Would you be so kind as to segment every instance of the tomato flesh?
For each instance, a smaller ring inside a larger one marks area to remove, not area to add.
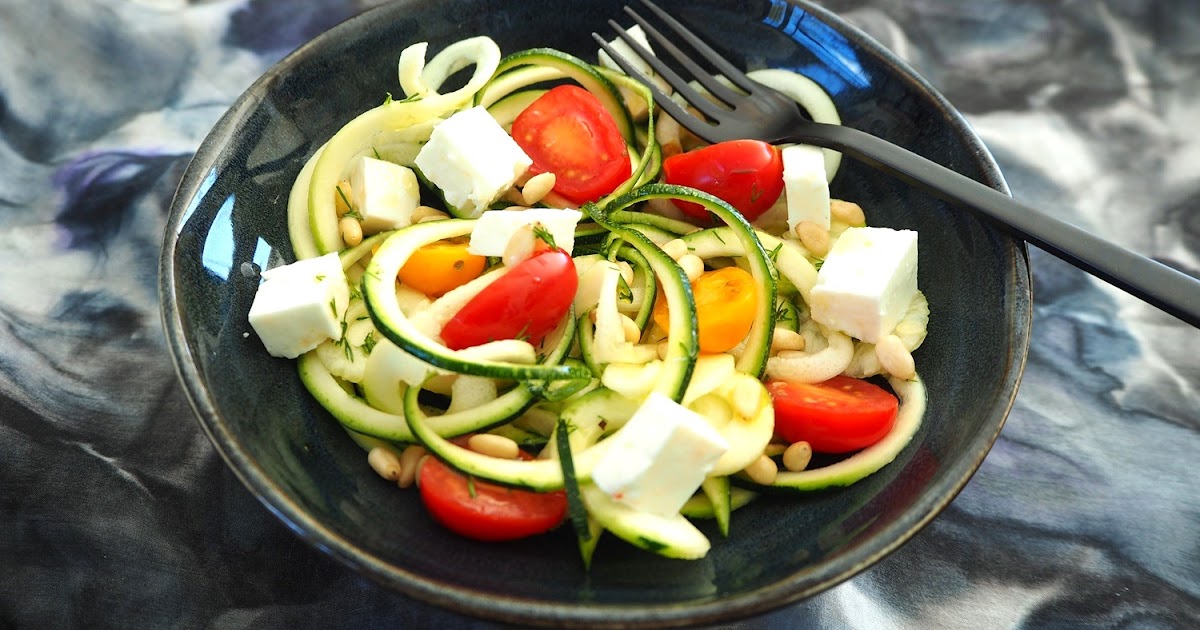
[[[665,182],[695,188],[711,194],[727,202],[736,209],[749,221],[756,219],[772,206],[784,189],[781,151],[769,143],[756,140],[735,140],[715,144],[692,151],[671,156],[664,161],[662,168]],[[673,199],[676,206],[689,217],[704,221],[712,220],[710,213],[698,204]]]
[[[446,346],[456,350],[504,339],[525,339],[536,345],[561,322],[572,304],[578,283],[575,267],[571,256],[561,249],[544,251],[516,265],[503,277],[490,284],[473,298],[442,327],[441,336]]]
[[[769,381],[766,385],[772,397],[775,409],[775,433],[789,442],[807,441],[814,451],[828,453],[844,453],[859,450],[877,442],[890,432],[894,424],[898,409],[898,399],[885,389],[867,381],[844,376],[838,376],[822,383],[810,384],[781,381]]]
[[[737,267],[728,267],[717,270],[706,271],[691,283],[693,292],[697,320],[699,345],[701,353],[722,353],[733,348],[744,339],[752,327],[757,309],[758,293],[756,282],[751,274]],[[669,308],[664,294],[660,290],[652,311],[652,319],[665,331],[669,331]]]
[[[469,254],[467,242],[438,241],[417,249],[399,271],[398,278],[402,283],[431,296],[437,297],[472,280],[482,274],[486,265],[486,257]]]
[[[530,174],[552,172],[556,178],[553,190],[574,203],[594,201],[611,192],[632,175],[632,169],[627,146],[612,116],[592,93],[576,85],[562,85],[549,90],[520,113],[512,124],[512,137],[533,162]]]
[[[564,520],[568,508],[564,491],[541,493],[507,487],[477,479],[473,479],[431,456],[422,464],[419,475],[419,491],[423,504],[434,519],[448,529],[464,537],[482,541],[498,541],[513,540],[543,533],[552,529]]]

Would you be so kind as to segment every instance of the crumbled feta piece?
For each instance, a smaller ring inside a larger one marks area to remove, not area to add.
[[[420,203],[420,193],[415,173],[409,168],[386,161],[364,156],[357,161],[350,177],[350,184],[353,207],[362,217],[362,226],[364,234],[372,234],[410,225],[413,211]]]
[[[570,209],[544,208],[529,208],[522,210],[493,210],[485,212],[479,217],[472,231],[468,248],[469,253],[482,256],[502,256],[512,236],[524,226],[539,224],[552,236],[556,246],[571,254],[573,250],[575,228],[582,217],[582,212]]]
[[[303,260],[265,271],[249,312],[249,322],[271,355],[281,357],[294,358],[314,348],[327,339],[340,337],[342,318],[349,301],[349,288],[338,255],[331,253],[320,257]]]
[[[426,179],[441,190],[446,202],[468,216],[478,216],[519,178],[532,165],[532,161],[486,110],[480,106],[456,113],[434,127],[429,141],[422,148],[414,161]]]
[[[664,516],[677,514],[686,501],[695,493],[716,461],[729,449],[729,444],[703,417],[659,393],[651,393],[630,420],[608,440],[611,444],[598,461],[592,473],[593,482],[616,501],[637,510]]]
[[[619,55],[645,76],[650,77],[654,74],[652,69],[625,41],[618,37],[608,43]],[[643,29],[638,25],[634,25],[625,30],[628,34],[644,48],[652,53],[654,52]],[[607,52],[602,49],[598,53],[598,59],[601,65],[619,72],[624,72],[616,63]]]
[[[826,230],[830,229],[830,197],[823,151],[819,148],[807,145],[791,145],[782,149],[783,173],[788,214],[788,226],[791,231],[800,223],[806,221],[814,223]]]
[[[811,293],[811,316],[817,322],[866,342],[874,343],[892,331],[905,314],[917,290],[917,232],[909,230],[896,230],[878,227],[853,227],[847,229],[836,241],[817,275],[817,282]]]

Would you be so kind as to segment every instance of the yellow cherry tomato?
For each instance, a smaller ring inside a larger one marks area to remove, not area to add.
[[[745,338],[753,323],[757,306],[758,292],[753,275],[737,267],[728,267],[705,272],[691,283],[697,312],[700,352],[705,353],[716,353],[725,352],[733,348]],[[669,330],[668,321],[669,313],[665,297],[660,290],[652,315],[654,322],[665,330]]]
[[[437,297],[480,276],[486,266],[486,257],[467,253],[468,243],[452,241],[439,241],[417,249],[411,256],[399,272],[399,280],[404,284],[431,296]]]

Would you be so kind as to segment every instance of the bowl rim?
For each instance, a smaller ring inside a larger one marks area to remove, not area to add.
[[[269,89],[289,68],[354,32],[404,2],[374,6],[328,29],[280,59],[240,95],[209,132],[190,161],[172,199],[159,259],[159,291],[161,316],[172,361],[198,423],[237,478],[273,514],[303,540],[352,569],[391,589],[455,612],[503,622],[565,627],[586,624],[590,627],[665,627],[686,624],[709,624],[762,614],[817,594],[851,578],[905,544],[954,500],[982,463],[1000,433],[1011,410],[1026,363],[1032,325],[1032,284],[1026,244],[1014,236],[1004,239],[1012,254],[1010,297],[1015,301],[1012,358],[1000,391],[1009,393],[983,426],[994,426],[994,432],[977,434],[969,445],[976,456],[957,461],[940,488],[874,536],[869,542],[849,552],[850,562],[800,570],[775,583],[745,592],[695,603],[607,605],[578,602],[566,604],[483,592],[433,579],[391,564],[357,547],[352,541],[327,527],[286,496],[282,490],[249,455],[222,419],[212,394],[203,383],[197,362],[191,352],[178,302],[175,260],[178,234],[192,212],[226,146],[249,113],[265,100]],[[785,0],[844,35],[896,72],[896,76],[928,95],[951,129],[974,151],[975,165],[980,168],[987,184],[1008,195],[1009,189],[994,158],[962,114],[907,62],[838,15],[807,0]],[[1023,311],[1025,322],[1016,321]]]

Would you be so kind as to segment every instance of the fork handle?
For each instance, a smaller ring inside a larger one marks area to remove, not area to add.
[[[850,127],[806,122],[803,130],[777,142],[811,144],[840,151],[951,203],[973,209],[998,222],[1014,235],[1200,329],[1200,280],[1095,236],[1077,227],[1022,204],[1005,194],[880,138]]]

